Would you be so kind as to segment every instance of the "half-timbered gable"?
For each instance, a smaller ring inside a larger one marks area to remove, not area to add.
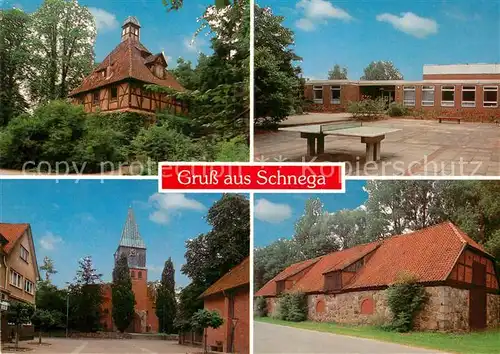
[[[83,80],[80,86],[71,92],[70,96],[74,103],[83,105],[86,112],[105,112],[128,111],[150,113],[167,109],[177,113],[185,111],[186,107],[168,95],[149,91],[145,89],[145,85],[152,84],[173,89],[179,91],[185,90],[167,70],[168,65],[164,53],[152,54],[140,41],[140,25],[136,17],[130,17],[124,22],[121,42],[99,65],[90,75]]]

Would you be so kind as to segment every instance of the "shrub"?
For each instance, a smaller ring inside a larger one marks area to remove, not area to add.
[[[263,297],[257,297],[255,301],[255,310],[254,312],[255,316],[262,317],[266,317],[268,313],[267,312],[267,303],[265,298]]]
[[[414,321],[414,317],[426,302],[428,297],[424,287],[416,282],[416,278],[409,274],[401,274],[398,278],[397,282],[389,287],[387,291],[388,297],[388,304],[393,316],[391,322],[387,325],[383,327],[389,330],[400,332],[408,332],[413,329]]]
[[[222,162],[244,162],[249,161],[250,150],[245,138],[243,137],[237,137],[230,140],[226,141],[219,142],[216,147],[215,161]]]
[[[304,293],[296,292],[294,293],[286,293],[280,296],[278,300],[278,318],[282,320],[296,322],[306,321],[308,312],[307,297]]]
[[[406,107],[402,104],[396,102],[392,102],[389,106],[388,111],[387,109],[387,114],[392,117],[398,117],[405,116],[409,114],[409,111],[407,107]]]
[[[352,114],[355,119],[364,120],[369,120],[377,118],[384,113],[385,109],[386,102],[384,98],[379,98],[375,99],[364,99],[360,101],[349,102],[347,111]]]

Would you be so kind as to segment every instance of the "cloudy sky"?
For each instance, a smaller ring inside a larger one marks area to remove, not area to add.
[[[179,272],[184,261],[185,241],[211,229],[204,218],[210,206],[222,196],[218,194],[157,194],[158,185],[156,180],[100,181],[82,181],[24,180],[0,180],[0,222],[13,223],[31,223],[38,261],[40,264],[46,255],[52,258],[59,273],[53,277],[54,284],[64,286],[65,282],[72,281],[76,273],[78,259],[88,255],[92,256],[97,270],[103,274],[103,280],[110,282],[114,263],[113,255],[118,246],[129,206],[133,208],[140,232],[148,248],[147,252],[148,280],[155,280],[160,278],[165,260],[172,256],[176,272],[176,284],[184,287],[190,281]]]
[[[294,225],[298,218],[303,215],[306,201],[310,198],[320,198],[324,206],[324,211],[333,212],[343,209],[353,209],[358,207],[363,204],[368,199],[368,195],[363,189],[366,183],[365,181],[348,181],[346,185],[346,194],[255,194],[254,201],[254,243],[255,247],[262,247],[267,245],[280,238],[291,238],[294,233]]]
[[[164,50],[169,65],[174,66],[178,57],[196,61],[199,51],[210,53],[209,40],[203,33],[193,42],[193,35],[200,26],[196,19],[202,16],[207,6],[213,4],[213,0],[194,0],[186,1],[184,7],[180,10],[167,13],[160,0],[79,0],[80,4],[88,7],[94,16],[98,29],[98,33],[95,50],[96,54],[96,61],[100,61],[119,44],[121,35],[121,27],[125,19],[129,16],[136,16],[141,24],[141,41],[151,52],[158,53]],[[15,6],[29,12],[35,11],[42,4],[43,0],[0,0],[0,8],[6,8]]]
[[[422,68],[424,64],[491,63],[500,63],[500,1],[495,0],[303,0],[258,0],[259,5],[271,7],[274,13],[285,17],[284,24],[296,33],[296,53],[304,59],[302,65],[306,78],[325,79],[330,68],[337,63],[348,68],[350,79],[359,79],[365,67],[373,60],[386,60],[393,61],[403,74],[405,79],[414,80],[422,79]]]

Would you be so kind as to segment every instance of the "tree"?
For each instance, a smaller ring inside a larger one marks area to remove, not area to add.
[[[159,320],[159,331],[168,334],[174,333],[174,322],[176,317],[177,307],[176,309],[175,288],[175,272],[171,257],[165,263],[161,278],[161,281],[157,291],[156,304],[156,314]]]
[[[16,329],[15,336],[15,341],[16,351],[19,346],[19,337],[21,326],[26,323],[30,322],[35,310],[34,306],[28,303],[16,301],[10,303],[10,306],[7,312],[7,318],[8,322],[13,323]]]
[[[45,256],[43,260],[43,265],[39,269],[45,272],[45,277],[47,282],[50,282],[50,277],[53,275],[58,273],[54,266],[53,260],[47,256]]]
[[[181,330],[178,325],[183,322],[190,321],[193,314],[198,310],[203,308],[203,300],[198,297],[205,291],[207,287],[203,284],[198,283],[193,281],[188,285],[181,290],[179,295],[178,314],[176,320],[176,325],[177,329]]]
[[[208,287],[234,267],[243,261],[249,255],[250,239],[249,222],[250,224],[249,201],[245,196],[237,194],[224,194],[221,199],[214,203],[208,211],[206,218],[207,223],[212,227],[210,231],[186,242],[186,251],[185,256],[186,262],[180,270],[194,281]]]
[[[178,10],[183,7],[184,1],[185,0],[162,0],[163,5],[167,8],[167,11]],[[216,7],[218,8],[222,8],[227,6],[231,4],[231,0],[215,0],[214,2]],[[233,0],[234,3],[238,2],[237,0]]]
[[[129,326],[132,322],[134,317],[135,296],[132,290],[132,283],[126,254],[122,254],[116,263],[113,272],[112,295],[112,315],[114,323],[119,331],[123,333]]]
[[[68,292],[64,289],[58,289],[56,286],[45,280],[37,282],[37,288],[35,300],[35,304],[37,309],[49,311],[54,319],[53,327],[58,329],[66,327],[66,322],[67,302]]]
[[[207,328],[211,328],[216,329],[220,327],[224,322],[224,321],[217,311],[209,311],[205,309],[201,309],[196,312],[192,317],[192,327],[196,329],[203,330],[204,334],[204,352],[207,353]]]
[[[28,105],[21,91],[22,82],[27,70],[27,65],[30,53],[29,50],[28,29],[30,25],[30,20],[29,15],[18,9],[6,10],[1,9],[0,12],[0,127],[5,126],[14,117],[24,112]]]
[[[333,68],[334,69],[329,70],[328,75],[328,79],[331,80],[346,80],[348,79],[347,74],[347,68],[345,67],[341,68],[340,65],[336,64],[335,64]]]
[[[359,80],[403,80],[403,76],[400,72],[394,65],[391,61],[374,61],[369,64],[364,70],[364,75]]]
[[[296,243],[292,240],[282,238],[265,247],[255,249],[254,254],[254,284],[255,289],[260,289],[261,287],[285,268],[294,263],[299,261],[299,251]]]
[[[40,102],[62,98],[66,98],[69,92],[80,84],[82,78],[86,76],[92,71],[94,59],[93,47],[96,36],[96,28],[94,19],[90,11],[75,0],[45,0],[39,9],[32,15],[33,23],[31,40],[32,44],[31,73],[29,80],[30,93],[33,101]]]
[[[56,319],[51,311],[41,309],[37,309],[32,316],[31,321],[34,326],[38,328],[39,336],[39,344],[42,344],[42,331],[47,331],[56,324]]]
[[[102,275],[97,272],[93,265],[92,258],[88,256],[79,261],[79,268],[73,283],[69,286],[71,308],[70,313],[70,323],[73,328],[83,332],[95,332],[99,330],[101,326],[100,320],[101,318],[101,307],[103,300],[101,287],[102,281],[101,279]]]
[[[301,71],[294,63],[301,59],[295,53],[293,48],[294,42],[294,32],[282,25],[284,18],[273,14],[270,8],[261,8],[255,4],[255,18],[254,69],[255,81],[254,85],[255,105],[255,124],[264,126],[277,124],[288,116],[290,112],[302,106],[302,101],[301,97],[303,93],[299,76]]]

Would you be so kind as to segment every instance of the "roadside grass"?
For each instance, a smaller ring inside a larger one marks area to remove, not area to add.
[[[255,317],[255,321],[323,332],[366,338],[395,343],[416,347],[435,349],[451,353],[474,353],[481,354],[500,353],[500,330],[459,334],[455,334],[431,332],[419,332],[401,333],[391,332],[372,326],[355,326],[341,325],[333,323],[315,322],[310,321],[300,322],[291,322],[265,317]]]

